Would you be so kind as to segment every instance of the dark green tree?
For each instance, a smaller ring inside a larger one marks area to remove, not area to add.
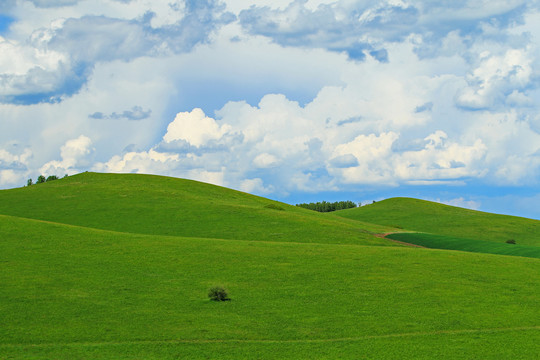
[[[41,175],[37,178],[36,184],[42,183],[46,182],[46,180],[45,176]]]
[[[31,178],[27,180],[27,186],[29,186],[33,185],[33,181]]]

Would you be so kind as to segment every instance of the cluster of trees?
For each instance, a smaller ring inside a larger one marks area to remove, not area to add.
[[[45,175],[40,175],[37,179],[35,183],[36,184],[43,183],[55,180],[60,179],[59,177],[55,175],[51,175],[47,177],[43,176]],[[27,182],[27,186],[30,186],[34,184],[33,180],[30,177]],[[64,178],[68,176],[67,173],[64,177]]]
[[[320,212],[331,212],[333,211],[354,208],[361,205],[361,203],[356,204],[355,202],[348,200],[347,201],[327,202],[325,201],[313,203],[306,203],[296,204],[296,206]]]

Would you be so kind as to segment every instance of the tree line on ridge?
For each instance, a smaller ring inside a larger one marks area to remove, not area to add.
[[[329,212],[346,209],[352,208],[356,208],[357,206],[361,206],[361,203],[356,204],[355,202],[348,200],[346,201],[327,202],[327,201],[296,204],[296,206],[320,212]]]

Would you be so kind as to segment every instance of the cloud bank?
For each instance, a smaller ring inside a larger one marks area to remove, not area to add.
[[[518,205],[520,193],[534,199],[540,192],[540,88],[540,10],[538,1],[513,0],[501,1],[460,0],[455,2],[391,0],[372,2],[360,0],[157,1],[87,0],[19,0],[0,3],[3,25],[0,29],[0,187],[18,186],[41,173],[61,175],[85,170],[152,173],[197,179],[285,200],[304,194],[361,193],[363,198],[376,198],[401,191],[442,201],[476,207],[505,196]]]
[[[151,8],[132,19],[115,18],[104,15],[86,15],[78,17],[56,19],[46,26],[33,31],[25,42],[15,42],[0,38],[0,48],[3,54],[2,59],[10,62],[13,66],[3,66],[0,76],[0,102],[18,104],[34,104],[42,102],[56,103],[78,92],[92,74],[94,67],[97,63],[119,60],[126,62],[144,56],[159,57],[191,51],[196,45],[208,42],[211,34],[221,26],[234,20],[234,15],[224,11],[225,6],[215,0],[196,1],[191,0],[181,3],[170,3],[167,10],[175,14],[177,19],[174,23],[154,27],[152,22],[156,15]],[[64,7],[79,4],[78,0],[47,1],[34,0],[31,2],[38,8],[49,8]],[[126,7],[130,6],[129,2],[122,2]]]

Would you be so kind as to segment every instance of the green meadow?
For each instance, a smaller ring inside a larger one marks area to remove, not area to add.
[[[525,218],[488,213],[460,208],[422,200],[409,198],[392,198],[358,208],[345,210],[337,212],[340,216],[352,219],[414,231],[443,235],[461,238],[490,241],[502,243],[512,239],[519,245],[525,245],[540,246],[540,221]]]
[[[503,243],[490,241],[458,238],[442,235],[438,235],[426,233],[413,233],[395,233],[386,236],[388,238],[429,248],[455,250],[494,254],[540,258],[540,246],[531,246]]]
[[[323,214],[220,187],[191,181],[154,176],[85,173],[52,182],[0,192],[0,359],[454,359],[537,359],[540,352],[540,258],[418,248],[399,244],[379,234],[419,229],[404,223],[355,217],[368,207]],[[207,297],[208,289],[217,284],[226,288],[232,301],[212,302]],[[511,226],[502,238],[517,234]]]

